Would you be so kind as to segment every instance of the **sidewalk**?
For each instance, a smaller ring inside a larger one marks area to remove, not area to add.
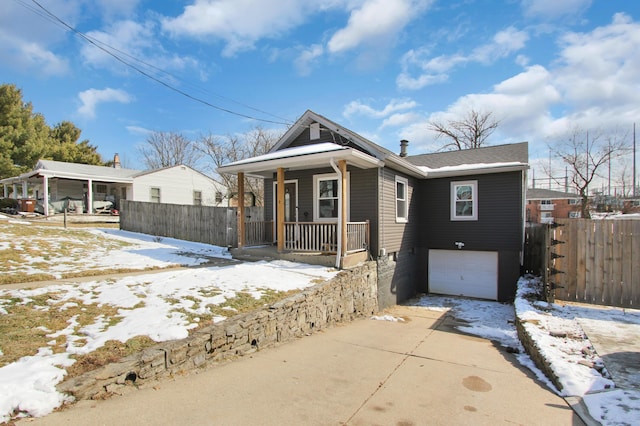
[[[229,425],[257,424],[262,425],[368,425],[475,424],[578,425],[583,424],[562,399],[540,384],[507,353],[493,345],[490,341],[461,334],[454,330],[455,320],[440,313],[412,307],[395,307],[388,314],[407,319],[403,322],[360,320],[348,325],[327,330],[276,348],[258,352],[251,356],[192,375],[158,383],[154,386],[102,401],[81,401],[70,408],[39,419],[22,420],[17,424],[49,425],[150,424]]]

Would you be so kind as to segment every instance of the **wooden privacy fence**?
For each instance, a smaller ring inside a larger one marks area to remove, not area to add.
[[[626,219],[602,220],[576,219],[559,219],[556,224],[544,226],[544,230],[536,238],[542,242],[531,245],[536,248],[539,244],[544,246],[545,254],[543,258],[544,265],[541,271],[549,290],[550,296],[560,300],[621,307],[640,308],[640,220]],[[530,254],[526,252],[526,257],[533,261],[536,254],[534,249]]]
[[[221,207],[197,206],[139,202],[121,200],[120,223],[120,228],[128,231],[205,243],[226,247],[230,246],[237,247],[237,207]],[[260,218],[263,214],[263,207],[245,207],[245,214],[255,218]]]

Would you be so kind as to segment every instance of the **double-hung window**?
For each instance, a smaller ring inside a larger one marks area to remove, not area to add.
[[[196,206],[201,206],[202,204],[202,191],[193,191],[193,204]]]
[[[478,206],[477,181],[469,181],[451,182],[451,221],[478,220]]]
[[[396,176],[395,181],[395,188],[396,210],[396,222],[400,223],[404,223],[408,222],[408,179]]]
[[[338,175],[333,174],[314,175],[314,205],[313,210],[314,220],[319,221],[334,221],[338,219],[339,201],[339,188]]]
[[[156,203],[160,203],[161,202],[160,195],[160,188],[155,187],[151,187],[153,188],[150,188],[150,202]]]

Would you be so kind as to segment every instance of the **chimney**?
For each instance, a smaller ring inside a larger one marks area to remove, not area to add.
[[[400,151],[400,157],[406,157],[407,155],[407,147],[409,143],[409,141],[403,139],[403,140],[400,141],[401,150]]]
[[[113,168],[119,169],[121,168],[121,164],[119,154],[117,153],[115,153],[113,161]]]

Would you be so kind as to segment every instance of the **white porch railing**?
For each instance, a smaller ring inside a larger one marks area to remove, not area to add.
[[[285,239],[284,246],[285,250],[305,252],[331,252],[335,253],[337,250],[337,223],[294,222],[285,222]]]
[[[348,253],[352,253],[369,250],[369,220],[364,222],[347,222],[347,236],[346,240],[347,244],[346,251]]]
[[[284,248],[289,251],[337,253],[337,223],[301,222],[285,222],[285,239]],[[346,253],[352,253],[369,250],[369,221],[363,222],[347,222]],[[247,221],[245,225],[245,245],[249,246],[253,245],[270,244],[275,241],[272,221]]]
[[[313,252],[336,253],[338,248],[337,245],[337,238],[338,232],[336,223],[298,222],[285,222],[285,241],[284,246],[285,250],[304,252]],[[346,250],[349,253],[368,250],[369,228],[369,222],[347,222],[347,235],[345,239],[347,245]]]

